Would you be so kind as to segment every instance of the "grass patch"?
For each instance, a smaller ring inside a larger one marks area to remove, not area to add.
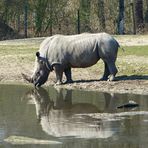
[[[122,75],[147,75],[148,73],[148,46],[130,46],[128,47],[124,47],[125,51],[124,53],[122,50],[119,50],[117,64],[117,66],[119,70],[119,74]]]
[[[15,59],[17,63],[18,62],[21,60],[24,60],[29,62],[30,61],[34,61],[35,57],[35,54],[38,49],[37,47],[32,46],[30,47],[29,45],[23,46],[16,46],[12,45],[14,46],[8,45],[0,45],[0,54],[1,58],[4,57],[5,57],[5,60],[9,61],[10,63],[11,59]]]
[[[122,48],[126,49],[124,53],[120,48],[119,50],[117,63],[116,64],[119,70],[119,75],[147,75],[148,73],[148,46],[126,46]],[[16,45],[14,41],[13,44],[14,45],[4,45],[0,44],[0,59],[5,62],[4,66],[6,63],[10,63],[12,61],[18,63],[26,63],[26,65],[31,63],[34,62],[35,58],[35,54],[38,49],[40,44],[38,42],[35,44],[30,44],[26,42],[25,44],[23,43],[22,45],[18,45],[16,40]],[[88,68],[88,70],[90,70],[95,73],[102,72],[102,74],[104,70],[104,66],[103,62],[99,61],[97,64],[92,67]],[[10,58],[11,56],[11,60]]]
[[[136,63],[132,62],[134,63],[122,62],[117,62],[117,66],[119,71],[119,75],[147,75],[148,73],[148,68],[147,67],[148,65]]]
[[[143,56],[148,56],[148,46],[127,46],[129,47],[125,46],[127,47],[122,47],[126,50],[125,51],[124,53],[120,48],[119,50],[119,54],[117,55],[122,56],[130,55]]]
[[[26,53],[30,53],[35,52],[38,48],[33,46],[29,47],[31,46],[9,46],[11,45],[8,46],[4,45],[0,45],[0,54],[13,54]]]

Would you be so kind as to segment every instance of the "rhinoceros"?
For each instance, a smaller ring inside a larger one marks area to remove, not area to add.
[[[62,80],[63,72],[65,73],[66,79],[67,79],[65,83],[72,83],[71,68],[82,68],[89,67],[97,63],[99,61],[98,60],[102,59],[104,63],[104,73],[101,79],[99,80],[106,80],[113,81],[117,72],[117,69],[115,64],[117,56],[118,49],[120,46],[118,42],[110,35],[106,33],[98,33],[94,34],[88,33],[82,33],[84,34],[74,35],[56,35],[49,37],[48,37],[41,43],[39,51],[36,53],[36,57],[35,66],[34,72],[31,78],[27,78],[28,81],[32,82],[36,86],[40,86],[44,84],[47,80],[50,72],[55,70],[56,78],[56,84],[62,84]]]

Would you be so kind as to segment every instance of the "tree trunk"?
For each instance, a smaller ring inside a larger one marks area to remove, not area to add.
[[[133,34],[136,34],[136,26],[135,15],[134,4],[132,0],[131,1],[131,3],[130,3],[132,11],[132,17],[133,29]]]
[[[77,33],[80,34],[80,12],[78,8],[77,13]]]
[[[124,0],[119,0],[119,10],[118,23],[118,34],[124,34]]]
[[[17,31],[19,34],[20,30],[20,14],[18,12],[17,17]]]
[[[146,7],[145,18],[145,22],[148,23],[148,0],[146,0]]]
[[[79,13],[80,11],[81,21],[81,26],[82,24],[81,28],[82,32],[89,32],[90,30],[90,0],[81,0],[80,3],[80,9]]]
[[[24,9],[24,35],[26,39],[27,37],[27,33],[28,23],[28,19],[27,15],[28,11],[28,2],[29,1],[25,0]]]
[[[143,0],[135,0],[135,10],[136,22],[136,26],[139,31],[144,28],[144,24],[143,11]]]
[[[35,31],[36,29],[35,34],[37,36],[41,36],[42,35],[42,31],[45,31],[43,30],[44,26],[44,22],[46,14],[46,10],[48,6],[48,0],[39,0],[34,2],[36,2],[35,5],[36,3],[35,7],[35,11],[36,15],[35,20]]]
[[[51,37],[53,33],[51,32],[53,32],[52,29],[53,17],[53,0],[50,0],[50,35]]]
[[[106,27],[105,21],[105,17],[104,4],[104,0],[98,0],[98,15],[100,27],[100,31],[105,31]]]

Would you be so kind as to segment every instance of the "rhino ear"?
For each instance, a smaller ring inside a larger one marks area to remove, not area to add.
[[[40,57],[40,53],[38,52],[36,52],[37,59],[38,58]]]

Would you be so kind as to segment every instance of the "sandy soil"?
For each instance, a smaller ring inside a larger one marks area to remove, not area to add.
[[[92,90],[97,91],[113,93],[128,93],[139,94],[148,95],[148,76],[140,76],[136,75],[128,76],[125,75],[116,77],[116,81],[111,82],[107,81],[99,81],[98,78],[100,77],[95,77],[97,76],[88,72],[90,71],[84,70],[83,69],[83,74],[81,70],[76,72],[76,69],[73,73],[73,77],[74,83],[68,84],[64,84],[59,86],[55,85],[55,74],[53,73],[51,73],[48,81],[45,85],[51,85],[57,88],[76,89],[80,89],[90,91]]]
[[[92,67],[91,68],[79,69],[73,69],[72,71],[74,83],[70,84],[64,84],[60,86],[55,86],[54,82],[55,80],[55,75],[53,71],[50,75],[48,82],[44,85],[53,85],[54,87],[72,89],[81,89],[89,91],[90,90],[107,92],[116,93],[130,93],[148,95],[148,74],[146,75],[134,75],[134,72],[132,76],[117,75],[116,81],[112,82],[104,81],[98,81],[99,78],[103,72],[103,69],[99,69],[93,70],[93,74],[91,70],[96,68]],[[18,57],[17,56],[12,58],[11,55],[4,55],[0,57],[1,64],[0,69],[0,83],[12,83],[27,83],[22,77],[21,73],[23,72],[26,73],[26,71],[31,75],[32,71],[29,69],[32,69],[34,62],[27,63],[29,61],[25,61],[24,57],[19,57],[21,61],[18,61]],[[121,37],[117,39],[121,45],[129,45],[127,46],[137,45],[141,46],[142,45],[148,45],[148,36],[146,36],[146,38],[141,37],[143,38],[138,37],[132,40],[133,39],[127,38],[125,39]],[[136,63],[140,64],[142,62],[148,64],[148,60],[147,57],[143,57],[139,58],[134,58],[134,59],[137,59]],[[134,62],[133,57],[129,56],[125,56],[122,60],[128,62]],[[5,42],[7,41],[2,41],[1,43],[0,41],[0,45],[12,45],[16,43],[16,40],[15,43],[12,41]],[[41,38],[38,42],[39,43],[45,38]],[[31,45],[35,42],[29,40]],[[25,39],[24,42],[28,42]],[[9,57],[9,63],[7,60]],[[22,64],[23,62],[23,66],[22,68]],[[32,39],[35,40],[37,39]],[[18,44],[20,43],[19,41]],[[27,71],[30,70],[29,72]]]

